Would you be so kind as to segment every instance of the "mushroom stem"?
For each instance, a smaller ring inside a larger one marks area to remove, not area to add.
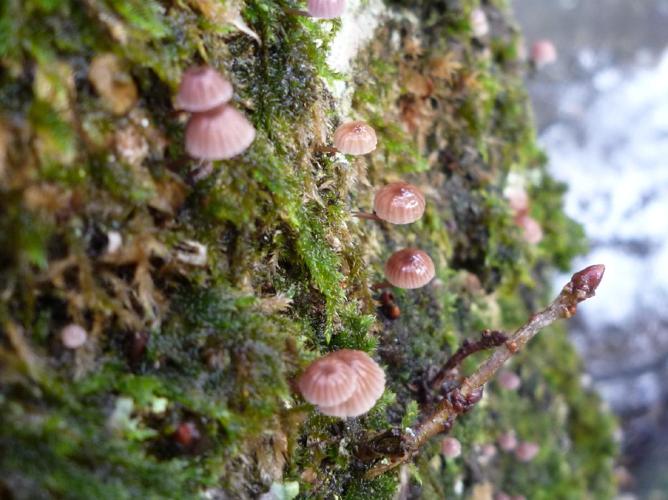
[[[381,290],[385,288],[390,288],[394,286],[389,282],[390,281],[385,280],[374,284],[370,286],[372,290]]]
[[[314,152],[319,153],[331,154],[335,154],[339,152],[339,150],[335,147],[329,146],[325,146],[319,145],[321,146],[315,146],[314,148]]]
[[[288,7],[284,7],[284,11],[286,14],[299,16],[308,17],[312,17],[307,11]]]
[[[375,214],[371,213],[359,212],[352,212],[352,216],[362,219],[379,221],[380,222],[383,220]]]

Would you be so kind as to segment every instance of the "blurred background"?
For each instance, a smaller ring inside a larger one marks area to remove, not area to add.
[[[558,52],[558,61],[537,70],[528,82],[542,144],[550,158],[550,169],[555,177],[569,184],[566,212],[584,225],[591,242],[590,253],[574,266],[601,262],[607,266],[606,279],[596,299],[587,303],[576,321],[571,323],[571,336],[585,360],[587,373],[584,384],[593,384],[621,419],[624,457],[619,470],[620,483],[629,498],[668,499],[668,0],[513,0],[514,9],[524,32],[528,49],[539,39],[551,40]],[[562,276],[554,284],[564,283]]]

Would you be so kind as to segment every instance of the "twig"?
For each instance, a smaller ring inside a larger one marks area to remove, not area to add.
[[[603,276],[605,269],[604,265],[594,265],[575,273],[556,299],[544,310],[535,314],[506,341],[495,349],[494,353],[472,374],[464,379],[460,387],[450,392],[431,414],[421,419],[419,423],[403,432],[389,431],[371,440],[361,451],[364,455],[361,459],[378,458],[379,452],[386,459],[367,471],[367,477],[372,478],[390,470],[411,459],[430,438],[449,430],[458,416],[470,410],[481,398],[484,385],[491,380],[504,363],[520,350],[544,328],[560,319],[573,317],[579,303],[594,296]],[[380,439],[383,443],[382,448],[375,445]],[[397,436],[393,442],[387,442],[393,436]]]
[[[481,340],[473,342],[469,340],[465,340],[460,348],[455,352],[441,369],[434,375],[428,385],[434,389],[439,388],[446,380],[448,372],[456,368],[468,357],[478,352],[500,346],[506,342],[508,338],[503,332],[491,330],[483,330]]]

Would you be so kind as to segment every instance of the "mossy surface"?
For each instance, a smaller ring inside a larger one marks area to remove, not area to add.
[[[460,483],[468,493],[483,484],[532,498],[604,498],[612,496],[613,422],[579,383],[580,364],[562,331],[548,332],[512,365],[525,380],[520,392],[507,394],[492,386],[486,400],[452,430],[467,450],[461,460],[443,462],[436,439],[410,467],[370,481],[363,478],[366,465],[353,458],[356,446],[371,434],[415,421],[418,411],[415,382],[443,362],[459,343],[484,328],[514,328],[548,299],[545,282],[551,269],[565,269],[583,246],[582,230],[561,212],[562,187],[548,177],[534,135],[518,57],[520,38],[502,1],[485,3],[493,34],[480,40],[473,38],[467,18],[476,1],[387,2],[389,14],[354,63],[351,78],[334,73],[325,58],[340,21],[318,21],[288,13],[301,5],[292,1],[249,0],[242,4],[212,0],[7,0],[0,9],[0,493],[11,498],[255,498],[270,490],[282,498],[392,498],[398,487],[423,498],[449,498]],[[183,153],[184,116],[172,110],[172,98],[184,68],[205,61],[220,69],[235,85],[234,103],[258,128],[254,145],[238,159],[215,163],[212,175],[195,181],[198,164]],[[292,381],[313,358],[339,347],[367,350],[386,367],[389,387],[370,414],[347,422],[319,415],[295,393]],[[413,244],[427,251],[437,264],[437,279],[423,290],[394,292],[402,315],[393,322],[383,316],[370,285],[382,279],[382,263],[395,250]],[[424,218],[411,226],[391,226],[351,218],[352,210],[371,210],[374,187],[401,177],[423,188],[429,204]],[[365,119],[377,129],[380,147],[363,159],[314,152],[346,118]],[[525,243],[502,193],[511,175],[525,179],[532,199],[532,214],[544,228],[544,241],[535,247]],[[523,438],[541,443],[539,459],[525,466],[502,454],[483,467],[475,450],[512,425]],[[88,342],[75,352],[63,348],[58,332],[72,321],[88,329]],[[344,118],[327,85],[351,84],[352,113]],[[195,266],[183,253],[193,241],[206,247],[206,266]],[[229,24],[238,14],[262,39],[261,45]],[[121,248],[108,253],[111,233],[122,236]]]

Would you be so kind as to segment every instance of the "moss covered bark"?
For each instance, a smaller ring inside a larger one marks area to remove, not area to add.
[[[334,73],[325,58],[340,21],[317,21],[288,13],[301,5],[290,0],[249,0],[242,4],[213,0],[9,0],[0,4],[0,453],[0,491],[11,498],[254,498],[269,490],[288,498],[391,498],[400,486],[414,496],[443,499],[462,487],[469,493],[487,488],[537,498],[604,498],[612,495],[613,421],[579,383],[580,363],[562,331],[552,331],[537,342],[515,366],[525,382],[519,394],[490,389],[485,401],[452,431],[464,443],[464,458],[445,463],[435,441],[410,468],[368,482],[353,451],[366,436],[417,418],[416,380],[444,361],[459,342],[483,328],[514,328],[546,295],[545,279],[554,268],[564,269],[583,246],[583,233],[560,211],[563,187],[546,176],[543,156],[536,145],[518,57],[520,38],[503,1],[488,1],[483,6],[492,22],[492,36],[474,39],[467,18],[476,1],[388,1],[389,14],[355,62],[352,77]],[[212,176],[193,181],[196,164],[183,154],[184,117],[173,111],[171,100],[183,69],[202,60],[220,69],[235,84],[235,103],[259,130],[255,143],[243,157],[215,164]],[[318,415],[291,387],[291,381],[311,359],[341,346],[370,351],[386,368],[389,386],[379,404],[365,417],[344,421]],[[438,268],[435,282],[423,290],[395,293],[402,317],[392,322],[381,314],[370,285],[382,279],[382,263],[393,250],[415,244],[431,254]],[[423,220],[406,228],[351,219],[350,211],[370,208],[374,186],[402,177],[424,188],[429,205]],[[355,160],[315,152],[343,118],[365,119],[377,129],[380,146],[371,156]],[[540,246],[525,244],[502,193],[510,179],[523,179],[532,194],[532,211],[546,234]],[[504,454],[483,465],[476,450],[512,426],[522,438],[542,444],[538,460],[524,466]],[[75,353],[62,348],[58,331],[72,321],[87,327],[90,340]],[[194,267],[181,255],[185,243],[194,241],[207,247],[207,266]],[[341,116],[341,103],[327,90],[346,82],[354,91],[349,116]],[[262,45],[229,24],[238,14],[261,37]],[[120,234],[122,247],[109,254],[109,234]],[[189,441],[182,434],[186,422],[194,437]]]

